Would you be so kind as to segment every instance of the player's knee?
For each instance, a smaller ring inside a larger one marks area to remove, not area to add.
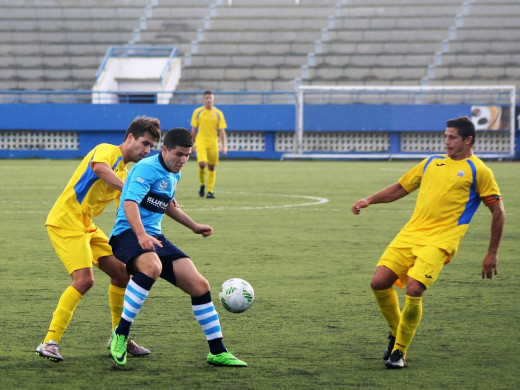
[[[372,279],[370,283],[370,286],[372,290],[382,290],[381,284],[377,281],[373,279]]]
[[[130,279],[130,275],[129,275],[125,272],[126,273],[115,276],[111,278],[111,284],[115,286],[125,288],[128,283]]]
[[[156,280],[158,279],[162,271],[162,264],[159,262],[157,262],[152,264],[148,270],[149,274],[147,275],[149,276]]]
[[[210,291],[210,284],[208,280],[206,278],[202,277],[200,283],[199,282],[200,288],[200,289],[206,291]]]
[[[87,292],[94,286],[95,282],[93,277],[82,277],[84,278],[77,279],[73,281],[72,285],[79,293],[83,295]]]
[[[201,275],[200,276],[200,277],[193,281],[192,285],[190,286],[189,291],[185,291],[187,292],[193,297],[197,297],[202,295],[210,291],[210,285],[208,280]]]
[[[373,278],[370,283],[370,286],[372,290],[385,290],[393,286],[393,281],[386,280],[378,278]]]
[[[423,296],[424,292],[426,289],[425,285],[418,281],[414,279],[410,278],[408,284],[407,283],[406,295],[414,297],[419,297]]]

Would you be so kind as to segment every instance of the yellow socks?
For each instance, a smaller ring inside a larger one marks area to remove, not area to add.
[[[109,304],[111,311],[112,329],[118,325],[120,320],[123,309],[124,302],[124,298],[126,289],[124,288],[117,287],[109,283]]]
[[[396,292],[394,288],[390,288],[386,290],[372,290],[376,298],[380,311],[384,317],[389,326],[391,330],[392,335],[395,336],[398,328],[401,316],[399,305],[398,297]]]
[[[71,286],[69,286],[63,293],[59,301],[55,311],[47,334],[44,340],[44,344],[52,340],[59,343],[73,315],[73,313],[79,302],[83,296],[76,289]]]
[[[405,357],[408,348],[414,336],[422,317],[422,297],[413,297],[406,295],[405,298],[405,305],[402,312],[395,343],[394,350],[399,349]]]
[[[205,185],[205,183],[206,169],[199,166],[198,171],[199,181],[201,186]]]
[[[208,192],[213,192],[214,184],[215,186],[216,176],[216,171],[214,170],[212,171],[208,170]]]

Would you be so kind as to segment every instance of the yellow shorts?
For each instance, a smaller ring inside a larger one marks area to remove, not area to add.
[[[90,268],[94,265],[98,267],[98,259],[101,257],[112,255],[112,249],[108,242],[108,238],[102,230],[98,228],[88,232],[84,232],[47,225],[48,235],[56,253],[63,263],[69,274],[79,269]]]
[[[407,244],[397,247],[387,247],[378,262],[376,266],[385,266],[398,275],[398,279],[395,284],[402,289],[406,285],[410,277],[422,283],[428,288],[434,283],[439,275],[443,265],[449,261],[449,256],[447,252],[442,249],[436,247]]]
[[[198,162],[206,162],[210,165],[217,165],[219,162],[219,149],[218,144],[210,146],[206,144],[196,144],[196,154]]]

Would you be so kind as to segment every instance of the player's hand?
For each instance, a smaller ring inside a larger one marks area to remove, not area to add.
[[[495,254],[491,254],[487,253],[483,261],[482,272],[482,279],[492,279],[494,273],[495,277],[498,273],[497,271],[498,263],[498,259],[496,255]]]
[[[143,236],[138,237],[138,241],[143,250],[155,250],[155,246],[161,247],[163,246],[161,242],[157,239],[154,237],[147,234],[141,235]]]
[[[221,153],[223,156],[227,155],[227,147],[222,147],[221,149]]]
[[[352,213],[359,216],[361,208],[365,208],[369,206],[370,203],[369,203],[367,199],[360,199],[355,202],[351,209]]]
[[[201,234],[203,237],[207,237],[211,235],[213,233],[213,229],[211,226],[207,225],[202,225],[198,224],[193,230],[193,232],[197,234]]]

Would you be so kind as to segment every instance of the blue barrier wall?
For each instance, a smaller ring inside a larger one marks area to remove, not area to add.
[[[22,150],[0,149],[0,158],[44,157],[49,158],[69,158],[82,157],[95,145],[102,142],[119,144],[129,123],[137,116],[142,115],[160,118],[163,131],[175,127],[185,127],[190,129],[191,114],[198,105],[111,104],[107,105],[79,104],[39,104],[0,104],[0,131],[34,130],[39,131],[79,131],[79,150],[42,150],[38,149]],[[399,140],[398,133],[405,131],[444,131],[446,119],[470,115],[471,105],[309,105],[304,107],[305,131],[367,131],[376,132],[383,131],[398,134],[392,139]],[[266,137],[266,150],[261,152],[229,151],[228,158],[280,158],[282,153],[274,151],[274,137],[277,132],[294,132],[295,122],[295,105],[217,105],[225,114],[229,132],[249,131],[264,132]],[[399,145],[390,145],[393,152],[398,151]]]

